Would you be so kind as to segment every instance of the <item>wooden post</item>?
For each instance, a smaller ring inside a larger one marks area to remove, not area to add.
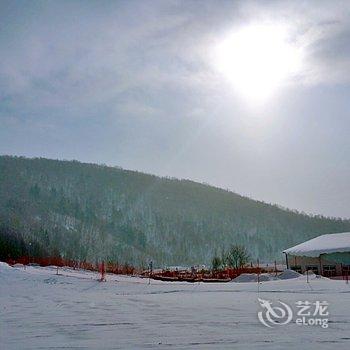
[[[101,266],[101,271],[100,269],[101,275],[100,283],[101,282],[102,282],[106,281],[105,274],[105,266],[104,261],[102,261]]]
[[[151,282],[151,278],[153,271],[153,261],[150,261],[149,266],[149,282],[148,284],[152,283]]]
[[[289,269],[288,261],[288,257],[287,253],[283,253],[285,254],[286,264],[287,269]]]
[[[275,276],[277,276],[277,264],[275,259],[274,263],[275,271]]]
[[[258,294],[259,296],[260,288],[260,276],[259,259],[257,259],[257,265],[258,269],[257,278]]]

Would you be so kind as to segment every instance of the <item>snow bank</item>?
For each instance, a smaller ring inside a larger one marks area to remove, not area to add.
[[[1,262],[0,260],[0,270],[5,270],[13,268],[8,264],[4,262]]]
[[[259,277],[259,281],[262,282],[277,280],[285,280],[297,278],[301,276],[303,276],[297,272],[293,270],[286,269],[281,273],[279,275],[275,276],[271,274],[260,274]],[[252,282],[257,282],[258,280],[258,276],[257,274],[253,274],[245,273],[246,274],[242,274],[234,279],[233,278],[233,282],[239,283]],[[310,271],[310,278],[312,279],[317,278],[315,274],[312,276]]]
[[[282,272],[282,273],[277,276],[278,278],[283,280],[297,278],[303,275],[293,270],[287,269]]]
[[[269,274],[260,274],[259,278],[259,282],[260,280],[261,282],[274,280],[274,277]]]
[[[320,279],[325,279],[329,280],[329,278],[319,275],[315,274],[312,270],[308,270],[310,271],[304,272],[304,276],[306,277],[308,273],[308,278],[309,280]]]
[[[17,263],[12,266],[12,267],[17,268],[24,268],[24,265],[19,263]]]
[[[245,273],[240,275],[234,279],[233,278],[233,282],[241,283],[244,282],[256,282],[257,280],[257,275],[255,274],[251,274]]]
[[[258,280],[258,275],[253,273],[252,274],[246,273],[244,273],[233,279],[233,282],[239,283],[252,282],[257,282]],[[261,282],[274,280],[275,279],[272,275],[268,274],[260,274],[259,277],[259,281]]]

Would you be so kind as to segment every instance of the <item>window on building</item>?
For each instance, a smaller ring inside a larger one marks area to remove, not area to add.
[[[350,265],[342,265],[342,274],[344,275],[348,275],[349,277],[350,273]]]
[[[323,275],[328,277],[335,276],[336,276],[336,266],[334,265],[323,265]]]
[[[307,265],[306,267],[306,271],[311,271],[315,273],[315,274],[319,274],[319,267],[316,265]]]

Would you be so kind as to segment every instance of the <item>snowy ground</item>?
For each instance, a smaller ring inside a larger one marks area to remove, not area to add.
[[[350,349],[350,285],[342,281],[333,281],[325,279],[312,279],[308,285],[303,277],[296,279],[264,282],[259,285],[259,295],[257,283],[196,284],[152,281],[150,286],[147,279],[121,276],[107,276],[107,282],[103,283],[97,282],[97,274],[80,271],[60,270],[62,275],[56,276],[55,268],[26,267],[12,268],[0,262],[0,348],[5,350],[18,349],[219,349],[333,349]],[[329,302],[329,328],[325,329],[318,326],[301,326],[294,323],[267,328],[258,321],[257,313],[261,308],[258,302],[258,297],[276,302],[280,300],[291,305],[300,300],[314,302],[321,299]]]

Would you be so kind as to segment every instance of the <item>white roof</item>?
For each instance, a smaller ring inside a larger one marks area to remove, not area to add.
[[[282,252],[288,254],[298,256],[302,256],[317,257],[322,254],[327,254],[339,252],[350,252],[350,232],[346,232],[344,233],[326,234],[317,237],[295,246],[285,250]]]

